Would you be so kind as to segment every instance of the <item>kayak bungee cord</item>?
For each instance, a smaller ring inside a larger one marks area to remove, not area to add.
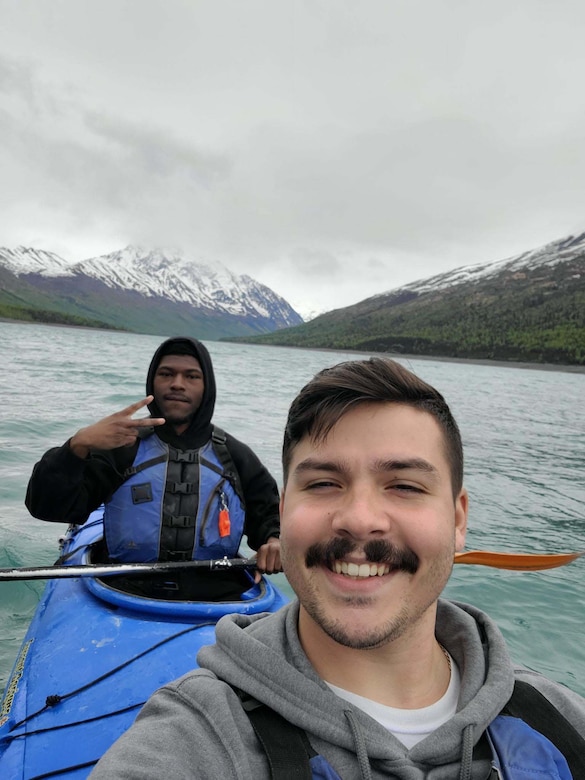
[[[90,723],[90,722],[110,717],[130,711],[142,706],[146,702],[142,701],[129,707],[119,709],[119,710],[79,721],[73,724],[64,724],[50,728],[33,730],[14,737],[14,738],[35,735],[50,731],[54,731],[74,725]],[[94,766],[99,761],[99,757],[86,762],[60,768],[55,770],[28,778],[26,780],[45,780],[52,777],[61,777],[63,774]]]
[[[127,707],[94,716],[90,718],[14,734],[14,730],[62,701],[71,697],[95,685],[136,661],[150,652],[173,640],[185,635],[198,628],[215,625],[215,621],[205,621],[207,622],[191,626],[164,639],[153,645],[92,681],[66,694],[61,695],[57,694],[48,696],[44,707],[28,716],[12,726],[9,733],[5,738],[6,742],[12,741],[37,734],[50,732],[115,716],[142,707],[145,701],[137,702]],[[100,757],[90,761],[61,768],[29,778],[29,780],[47,780],[54,777],[59,777],[67,773],[95,766]]]
[[[99,760],[99,758],[90,761],[55,770],[28,778],[28,780],[49,780],[49,778],[59,777],[66,773],[77,771],[77,770],[89,768],[95,766]]]
[[[165,638],[134,656],[128,659],[121,664],[82,686],[65,694],[55,694],[47,696],[45,705],[40,709],[35,712],[28,715],[11,727],[6,739],[11,741],[18,738],[27,736],[36,732],[29,732],[25,731],[19,734],[12,734],[13,731],[62,701],[70,698],[90,688],[104,680],[143,657],[149,653],[169,642],[205,626],[214,626],[216,621],[209,621],[191,626]],[[76,725],[76,723],[84,721],[79,721],[43,729],[40,731],[50,731],[59,728]]]
[[[147,700],[144,700],[122,708],[112,711],[69,723],[63,723],[48,727],[40,728],[15,734],[10,734],[5,738],[6,742],[10,742],[14,740],[31,736],[36,736],[40,734],[56,731],[74,726],[87,724],[93,722],[105,719],[137,709],[145,704]],[[46,707],[33,714],[35,715],[40,714],[50,707]]]

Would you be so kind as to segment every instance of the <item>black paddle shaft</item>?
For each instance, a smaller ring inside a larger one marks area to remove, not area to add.
[[[241,558],[231,559],[224,557],[223,559],[170,562],[106,564],[62,565],[39,567],[0,568],[0,581],[86,577],[104,577],[116,575],[152,574],[161,574],[183,570],[200,569],[211,571],[225,571],[233,569],[253,569],[257,566],[255,559],[245,559]]]

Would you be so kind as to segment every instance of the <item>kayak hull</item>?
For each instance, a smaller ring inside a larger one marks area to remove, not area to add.
[[[86,778],[99,758],[132,723],[144,702],[159,687],[196,667],[196,656],[200,647],[215,642],[215,623],[224,614],[236,612],[251,614],[275,611],[287,601],[286,597],[265,578],[256,586],[250,578],[250,588],[239,602],[193,602],[165,601],[129,595],[93,578],[67,578],[48,581],[8,681],[0,714],[0,778],[31,780],[47,777],[79,780]],[[101,518],[99,514],[67,537],[63,553],[76,550],[66,562],[74,565],[88,563],[89,546],[102,536]]]

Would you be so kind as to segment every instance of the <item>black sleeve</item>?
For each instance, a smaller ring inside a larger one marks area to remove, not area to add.
[[[72,452],[67,441],[66,445],[48,450],[34,467],[26,492],[25,504],[32,516],[46,521],[82,524],[86,520],[90,513],[101,505],[123,481],[122,473],[133,461],[136,447],[119,448],[110,452],[98,451],[93,452],[85,459],[81,459]]]
[[[276,481],[254,452],[248,446],[226,433],[226,442],[241,481],[246,507],[245,532],[249,546],[256,551],[270,536],[280,536],[279,500],[279,493]]]

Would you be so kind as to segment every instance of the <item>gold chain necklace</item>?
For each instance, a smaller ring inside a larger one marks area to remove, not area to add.
[[[449,672],[451,675],[452,668],[452,664],[450,655],[444,646],[439,643],[439,645],[447,661],[448,665]]]

